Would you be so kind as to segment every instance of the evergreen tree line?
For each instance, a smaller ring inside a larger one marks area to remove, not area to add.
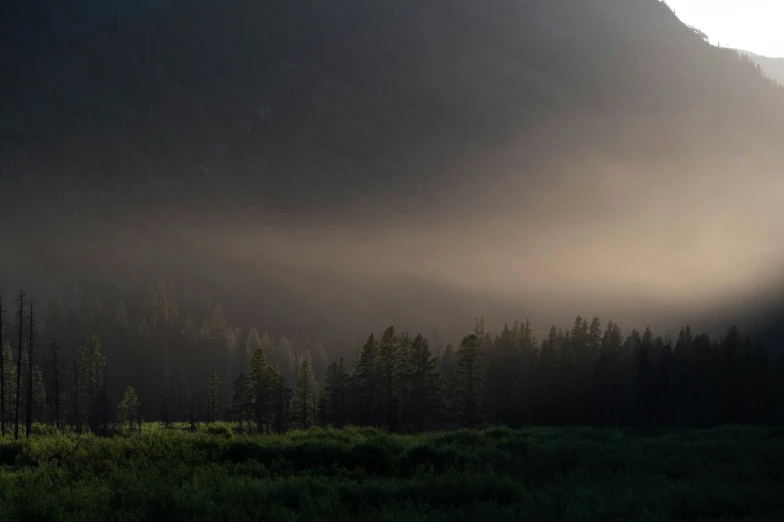
[[[484,319],[477,319],[474,330],[457,345],[431,346],[427,338],[388,328],[377,337],[374,333],[350,355],[329,362],[322,346],[308,341],[306,350],[284,337],[275,344],[268,334],[229,325],[219,305],[197,327],[189,315],[180,320],[176,293],[170,281],[150,289],[133,330],[122,302],[108,322],[99,299],[88,314],[93,331],[85,336],[74,351],[63,354],[53,333],[68,315],[54,305],[39,335],[35,305],[20,291],[13,320],[4,302],[0,307],[0,342],[3,346],[0,370],[0,417],[3,433],[30,434],[34,422],[53,424],[57,429],[109,433],[113,425],[133,429],[144,420],[205,422],[232,421],[242,430],[278,434],[294,427],[364,425],[401,433],[495,424],[516,427],[528,425],[665,426],[710,427],[723,424],[784,424],[784,357],[774,361],[760,344],[754,344],[733,327],[717,342],[684,326],[676,337],[656,335],[649,328],[624,334],[618,324],[578,316],[568,331],[553,326],[541,343],[535,338],[530,321],[517,321],[494,336],[487,331]],[[115,397],[124,389],[122,400],[116,405]]]

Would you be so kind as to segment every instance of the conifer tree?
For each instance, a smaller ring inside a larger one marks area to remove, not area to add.
[[[132,431],[135,423],[139,414],[140,405],[138,397],[133,387],[129,386],[126,390],[120,403],[118,406],[117,413],[118,420],[122,424],[127,423],[129,431]]]
[[[537,342],[533,334],[531,321],[527,320],[523,323],[519,321],[516,325],[514,335],[516,340],[518,355],[518,365],[520,377],[522,384],[521,394],[522,408],[522,422],[525,424],[531,424],[531,405],[534,399],[534,382],[538,352]]]
[[[380,371],[379,366],[378,345],[372,333],[360,353],[358,364],[355,373],[356,381],[356,392],[359,403],[359,421],[363,424],[379,427],[379,400],[378,396]]]
[[[396,391],[397,369],[397,361],[399,349],[399,340],[394,328],[390,326],[383,333],[379,346],[378,353],[380,392],[379,401],[383,408],[384,412],[385,423],[389,431],[395,431],[397,426],[397,400]]]
[[[317,396],[316,384],[309,359],[305,359],[300,366],[300,369],[294,393],[291,413],[293,422],[302,429],[306,429],[315,423],[316,402]]]
[[[457,354],[453,390],[456,414],[458,422],[464,427],[476,427],[483,420],[484,414],[482,410],[484,385],[484,379],[483,350],[481,342],[476,335],[469,335],[463,339],[458,349]]]
[[[424,431],[426,427],[436,422],[441,413],[442,385],[442,377],[438,367],[438,362],[431,352],[427,341],[422,335],[418,335],[413,341],[411,349],[412,368],[411,379],[411,401],[412,409],[411,416],[415,429],[419,432]]]
[[[328,368],[322,392],[323,423],[338,427],[342,427],[346,422],[348,402],[347,397],[349,385],[349,377],[345,369],[343,358],[340,358],[339,362],[330,364]]]
[[[514,426],[518,425],[522,417],[518,402],[521,392],[519,380],[521,376],[519,370],[517,344],[513,333],[505,324],[501,335],[495,339],[494,345],[487,357],[487,376],[486,411],[493,411],[494,422]]]
[[[85,340],[79,348],[77,356],[78,368],[77,381],[82,420],[87,422],[91,427],[92,431],[96,434],[98,426],[98,415],[97,406],[102,384],[101,380],[106,361],[101,352],[101,343],[97,335],[91,334]]]
[[[230,406],[230,412],[232,420],[237,423],[241,432],[244,428],[244,422],[249,418],[250,402],[248,399],[248,387],[246,374],[241,371],[237,377],[236,377],[232,387],[232,398]]]
[[[252,405],[252,415],[255,421],[257,430],[260,434],[264,427],[269,431],[269,421],[271,378],[271,370],[260,343],[256,344],[254,342],[255,347],[250,358],[248,385],[250,398]]]
[[[558,363],[558,352],[560,341],[557,327],[553,324],[549,331],[547,338],[542,341],[537,362],[537,396],[539,405],[537,409],[537,414],[541,422],[550,424],[554,422],[555,417],[554,413],[557,407]]]
[[[257,329],[253,326],[248,333],[245,344],[245,357],[247,361],[250,361],[257,349],[261,349],[261,338]]]
[[[286,381],[284,376],[276,366],[272,366],[270,378],[271,390],[271,409],[272,421],[275,432],[278,434],[285,432],[288,428],[290,414],[291,396],[291,389],[286,386]]]
[[[220,403],[220,390],[221,383],[217,371],[213,368],[208,382],[207,401],[208,423],[217,422],[218,414]]]
[[[410,427],[412,423],[412,411],[413,407],[412,392],[412,382],[414,371],[414,357],[413,344],[410,336],[407,332],[403,332],[399,335],[398,342],[398,351],[396,359],[396,393],[399,416],[399,421],[403,431],[407,431]],[[438,363],[436,360],[436,371],[438,371]]]

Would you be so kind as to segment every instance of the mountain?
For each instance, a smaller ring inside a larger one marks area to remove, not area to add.
[[[767,76],[781,83],[784,83],[784,58],[775,58],[763,56],[746,51],[738,50],[738,52],[749,57],[753,62],[759,65]]]
[[[697,313],[772,286],[768,278],[779,261],[776,197],[784,134],[784,92],[733,51],[712,47],[657,0],[332,0],[79,0],[8,0],[0,8],[0,115],[0,234],[4,283],[97,279],[103,284],[128,285],[167,274],[212,289],[209,297],[259,293],[257,306],[291,322],[315,310],[335,312],[340,294],[346,317],[325,321],[334,324],[396,316],[429,324],[447,313],[434,304],[412,308],[413,301],[429,294],[470,316],[490,307],[507,310],[511,319],[525,306],[547,319],[583,312],[644,317],[634,309],[659,310],[663,316]]]

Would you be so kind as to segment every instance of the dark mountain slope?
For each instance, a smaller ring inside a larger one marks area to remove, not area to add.
[[[772,222],[773,203],[743,189],[741,178],[781,164],[780,142],[784,134],[784,93],[733,51],[711,48],[658,0],[397,0],[393,2],[292,0],[75,0],[9,1],[0,4],[0,226],[5,284],[80,278],[140,282],[174,273],[181,287],[202,283],[231,295],[255,293],[259,311],[292,323],[326,310],[330,324],[409,317],[428,325],[432,315],[474,315],[493,308],[518,311],[522,303],[563,313],[614,313],[642,305],[679,313],[682,301],[720,300],[715,289],[746,284],[740,268],[774,265],[751,247],[771,243],[756,224]],[[431,296],[428,306],[412,307],[413,296]],[[693,275],[706,275],[694,289],[686,284]],[[436,310],[435,301],[450,302],[450,309]],[[725,233],[744,246],[722,242]]]
[[[553,152],[593,140],[612,144],[623,134],[622,121],[700,111],[745,130],[774,120],[768,101],[779,93],[729,53],[708,47],[656,0],[547,1],[403,0],[392,3],[352,1],[154,1],[20,2],[4,3],[3,69],[9,72],[0,100],[4,179],[34,184],[36,193],[55,199],[73,215],[101,212],[131,214],[143,205],[195,202],[207,191],[210,207],[252,202],[289,209],[296,203],[324,205],[366,198],[440,194],[443,181],[434,176],[446,162],[534,129]],[[567,113],[572,123],[548,135],[547,118]],[[699,131],[714,130],[711,120],[694,122]],[[590,132],[573,124],[582,117]]]

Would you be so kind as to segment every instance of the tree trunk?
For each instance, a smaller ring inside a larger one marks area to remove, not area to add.
[[[53,338],[53,352],[54,374],[55,411],[55,422],[56,428],[59,432],[61,430],[60,419],[60,396],[59,383],[58,370],[59,348],[57,345],[55,340]]]
[[[28,368],[26,410],[26,437],[29,437],[31,433],[33,409],[33,357],[34,335],[35,330],[34,325],[34,316],[33,303],[31,299],[30,306],[29,341],[28,348]]]
[[[17,371],[16,392],[15,415],[14,439],[18,439],[19,435],[19,416],[21,393],[21,362],[23,350],[23,328],[24,320],[23,316],[24,304],[24,293],[20,291],[19,298],[19,314],[18,337],[18,348]]]

